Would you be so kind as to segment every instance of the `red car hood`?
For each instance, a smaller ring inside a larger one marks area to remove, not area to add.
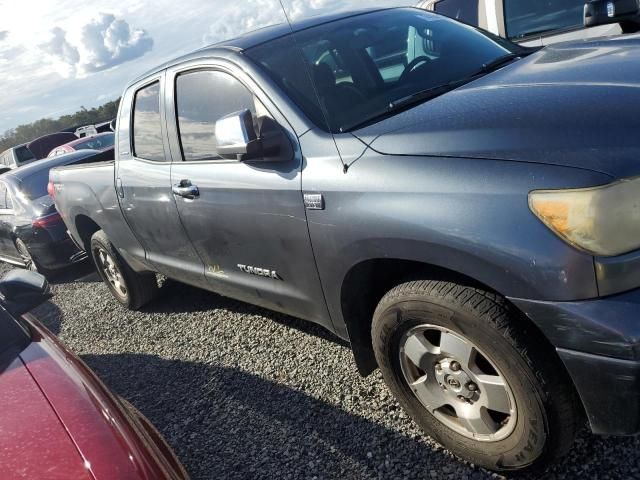
[[[7,370],[0,373],[0,479],[22,478],[119,480],[184,479],[189,477],[160,435],[142,415],[124,407],[109,391],[83,362],[69,351],[33,317],[26,315],[31,332],[32,341]]]
[[[58,479],[93,479],[86,467],[81,456],[55,412],[19,357],[0,375],[0,473],[0,478],[6,479],[13,478],[33,479],[37,478]]]

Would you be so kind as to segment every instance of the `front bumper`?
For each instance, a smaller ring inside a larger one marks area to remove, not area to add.
[[[640,289],[618,295],[594,300],[573,302],[546,302],[517,299],[509,299],[536,324],[556,348],[570,375],[582,401],[593,432],[598,434],[627,435],[640,433]]]

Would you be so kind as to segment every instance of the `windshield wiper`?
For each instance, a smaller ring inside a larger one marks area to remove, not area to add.
[[[456,81],[426,89],[390,102],[386,108],[374,114],[365,120],[339,128],[342,133],[357,129],[375,121],[380,120],[409,106],[429,100],[441,95],[459,86],[460,81]]]
[[[423,90],[391,102],[385,109],[377,112],[365,120],[339,128],[342,133],[357,129],[387,117],[407,107],[433,99],[465,84],[473,80],[477,77],[491,72],[508,63],[515,59],[526,56],[526,53],[509,53],[484,64],[480,69],[473,73],[460,79],[457,79],[450,82]]]
[[[495,59],[482,65],[482,66],[473,76],[483,73],[489,73],[508,63],[509,63],[513,60],[520,58],[526,55],[525,53],[515,53],[511,52],[513,53],[506,54]]]

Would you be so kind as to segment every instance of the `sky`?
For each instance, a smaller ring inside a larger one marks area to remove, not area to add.
[[[0,0],[0,134],[19,125],[45,117],[54,118],[77,111],[82,106],[89,108],[100,105],[121,95],[128,82],[156,65],[209,44],[265,26],[286,21],[278,0],[127,0]],[[406,0],[282,0],[288,16],[292,20],[344,10],[382,6],[399,6],[413,3]]]

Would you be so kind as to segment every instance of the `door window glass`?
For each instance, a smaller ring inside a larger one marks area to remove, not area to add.
[[[229,74],[220,71],[202,70],[178,75],[176,82],[176,103],[180,141],[185,161],[209,160],[222,158],[217,154],[217,146],[215,132],[215,125],[217,120],[232,113],[248,109],[256,116],[266,115],[264,108],[254,95],[240,82]]]
[[[478,25],[478,0],[441,0],[435,4],[435,10],[436,12],[463,22],[474,25]]]
[[[505,0],[504,5],[507,36],[512,39],[517,39],[533,35],[537,35],[555,31],[560,31],[583,26],[583,19],[585,0]]]
[[[158,81],[137,91],[135,97],[134,104],[133,127],[133,150],[135,156],[143,159],[157,161],[166,161],[163,148],[160,109],[160,86]]]

